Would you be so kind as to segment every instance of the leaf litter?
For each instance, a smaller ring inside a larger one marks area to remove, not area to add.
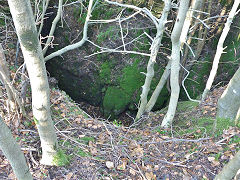
[[[66,153],[70,163],[68,166],[56,167],[43,166],[38,163],[41,157],[40,142],[34,122],[22,124],[14,132],[15,137],[21,146],[29,165],[34,178],[39,179],[127,179],[141,179],[146,180],[165,179],[212,179],[233,156],[240,147],[239,143],[240,135],[240,129],[236,127],[230,127],[224,130],[219,137],[206,136],[200,127],[193,132],[181,134],[175,133],[177,128],[164,129],[158,128],[163,117],[161,113],[150,114],[143,118],[136,126],[131,125],[131,127],[119,126],[100,118],[93,118],[79,108],[78,104],[71,100],[64,92],[57,89],[51,89],[51,107],[56,130],[58,137],[60,148]],[[189,117],[194,116],[201,117],[215,114],[216,109],[213,105],[209,106],[208,103],[216,105],[217,97],[213,92],[204,103],[194,108],[184,116]],[[0,151],[0,179],[14,179],[14,175],[9,163]],[[179,118],[179,114],[175,117]],[[13,130],[15,126],[11,126]],[[215,102],[212,101],[215,97]],[[204,111],[201,110],[204,106]]]

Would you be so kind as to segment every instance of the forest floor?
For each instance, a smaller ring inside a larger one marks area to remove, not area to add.
[[[204,179],[212,179],[233,156],[240,147],[240,127],[228,126],[229,122],[222,120],[217,121],[216,131],[213,134],[213,126],[215,118],[217,100],[223,92],[224,88],[219,88],[214,90],[203,103],[199,105],[192,102],[180,102],[174,124],[170,129],[161,129],[160,125],[164,115],[164,110],[146,115],[139,121],[133,124],[129,127],[125,127],[116,121],[112,122],[99,118],[93,118],[88,115],[62,91],[54,88],[51,91],[51,105],[56,131],[58,136],[59,144],[62,150],[59,153],[60,164],[69,164],[61,167],[51,167],[38,164],[41,157],[39,137],[37,131],[34,121],[26,120],[22,120],[19,124],[17,115],[11,115],[5,116],[5,121],[11,128],[14,136],[21,146],[28,163],[34,179],[64,179],[68,180],[73,179],[130,179],[158,180],[177,179],[191,180]],[[14,175],[8,160],[3,155],[0,150],[0,179],[15,179]],[[30,110],[28,116],[33,117]]]

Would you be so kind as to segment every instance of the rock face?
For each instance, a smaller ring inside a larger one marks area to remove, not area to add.
[[[102,50],[87,41],[82,47],[66,53],[47,62],[47,68],[51,76],[53,76],[59,81],[58,86],[69,94],[76,102],[80,102],[84,101],[95,106],[99,106],[106,117],[114,118],[121,113],[126,110],[136,111],[141,92],[141,87],[144,83],[145,76],[142,72],[146,72],[146,66],[148,61],[148,57],[133,54],[111,53],[96,53]],[[143,32],[147,32],[153,38],[155,34],[154,25],[150,23],[148,19],[139,15],[126,22],[121,22],[126,49],[140,52],[149,53],[151,41]],[[58,27],[55,34],[54,44],[59,44],[53,48],[55,51],[67,45],[75,43],[81,40],[85,14],[81,12],[81,7],[67,6],[64,9],[64,22],[66,22],[63,27]],[[184,83],[191,97],[195,98],[200,95],[205,86],[206,81],[211,67],[211,63],[214,53],[214,49],[210,50],[213,43],[203,50],[203,54],[198,62],[193,65],[188,78]],[[118,21],[114,23],[90,25],[88,34],[89,40],[102,47],[113,49],[123,50],[121,33]],[[239,38],[236,38],[235,34],[228,42],[228,54],[224,54],[221,61],[230,61],[234,62],[220,65],[220,76],[216,77],[217,82],[230,79],[232,75],[237,67],[235,63],[239,57],[239,46],[240,48]],[[157,84],[162,74],[167,63],[167,58],[162,54],[170,54],[169,49],[171,49],[170,38],[164,37],[162,42],[164,47],[160,51],[155,68],[155,74],[151,86],[150,95]],[[98,5],[93,12],[91,19],[112,19],[117,17],[121,9],[115,7],[103,5]],[[165,87],[159,97],[154,109],[159,109],[165,106],[169,98],[169,93],[166,87]],[[185,92],[181,90],[180,100],[187,100]],[[131,11],[124,10],[122,14],[123,17],[127,17]],[[137,40],[130,44],[127,43],[137,38]],[[96,55],[89,57],[85,57],[95,53]]]
[[[55,58],[47,62],[47,68],[51,76],[53,76],[59,81],[58,86],[69,94],[76,102],[84,101],[95,106],[100,106],[105,116],[114,118],[125,110],[137,110],[137,105],[140,97],[141,87],[144,83],[145,76],[142,72],[146,71],[146,66],[148,59],[148,57],[132,54],[108,53],[98,54],[89,58],[84,57],[101,50],[86,42],[83,47],[77,49],[63,54],[63,56]],[[144,35],[144,31],[151,33],[153,25],[149,24],[149,20],[142,17],[143,16],[139,16],[127,23],[122,23],[123,32],[126,36],[125,43],[130,41],[139,36],[141,37],[132,44],[126,45],[127,50],[132,50],[149,53],[150,41],[148,37]],[[60,45],[55,47],[54,51],[69,44],[81,40],[82,33],[79,38],[74,40],[78,35],[83,25],[82,18],[77,18],[80,14],[71,8],[65,8],[65,12],[64,17],[71,26],[64,25],[64,28],[58,28],[55,35],[55,44]],[[121,35],[118,22],[105,25],[97,26],[90,26],[88,36],[91,41],[103,47],[116,48],[122,45]],[[153,82],[152,89],[157,84],[160,76],[163,71],[163,65],[166,63],[162,57],[161,63],[159,59],[156,69],[156,76]],[[161,108],[166,102],[168,98],[168,90],[165,88],[162,95],[159,99],[156,107]],[[116,8],[114,9],[109,8],[109,16],[117,15]],[[101,8],[94,10],[101,14]],[[119,48],[119,50],[123,50],[123,48]]]

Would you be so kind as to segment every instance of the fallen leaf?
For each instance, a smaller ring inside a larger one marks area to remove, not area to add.
[[[215,160],[215,157],[208,157],[208,160],[211,162]]]
[[[71,172],[65,176],[65,180],[70,180],[73,175],[73,173]]]
[[[130,169],[130,173],[135,176],[136,174],[135,169],[134,171],[131,167]]]
[[[146,172],[145,175],[147,179],[148,180],[155,180],[156,179],[156,175],[153,174],[153,172]]]
[[[114,163],[110,161],[106,161],[106,165],[108,169],[113,169],[114,167]]]
[[[202,166],[200,165],[196,165],[198,166],[195,166],[196,171],[197,170],[201,169]]]
[[[125,170],[126,169],[127,161],[126,159],[122,159],[122,163],[123,162],[121,165],[117,166],[117,169],[120,170]]]

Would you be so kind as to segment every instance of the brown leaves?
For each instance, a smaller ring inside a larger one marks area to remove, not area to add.
[[[148,180],[156,180],[156,176],[157,175],[153,174],[153,172],[146,172],[145,175],[147,179]]]
[[[142,157],[144,152],[142,147],[138,144],[139,145],[137,145],[133,147],[131,147],[132,151],[131,152],[131,156]]]

